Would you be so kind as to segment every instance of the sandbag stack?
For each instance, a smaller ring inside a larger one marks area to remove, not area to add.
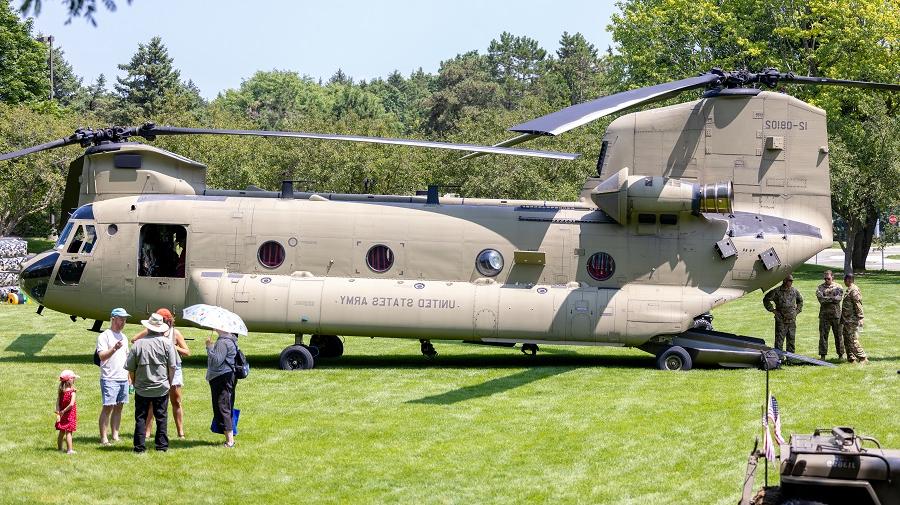
[[[6,301],[9,292],[19,284],[19,275],[22,265],[27,259],[27,242],[21,238],[13,237],[0,237],[0,300]]]

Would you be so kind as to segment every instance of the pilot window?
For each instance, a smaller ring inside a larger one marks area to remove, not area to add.
[[[66,251],[67,253],[74,254],[91,254],[92,251],[97,239],[96,231],[94,225],[79,225]],[[64,233],[67,237],[69,229],[68,226]]]
[[[142,227],[140,233],[138,275],[144,277],[158,277],[185,278],[186,232],[185,226],[176,225],[146,224]]]

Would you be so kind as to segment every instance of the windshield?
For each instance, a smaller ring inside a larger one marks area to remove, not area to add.
[[[61,250],[64,246],[71,232],[74,225],[71,221],[67,223],[59,237],[54,247],[57,250]]]

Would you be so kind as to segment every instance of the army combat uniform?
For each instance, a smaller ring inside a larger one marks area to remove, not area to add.
[[[855,283],[850,285],[843,299],[842,305],[841,320],[842,332],[847,352],[847,357],[849,362],[863,361],[867,361],[866,355],[862,347],[859,342],[859,327],[864,317],[863,309],[860,290]]]
[[[819,319],[819,355],[824,357],[827,353],[827,343],[829,330],[833,331],[834,337],[835,347],[838,358],[842,358],[844,353],[844,342],[842,336],[840,321],[841,321],[841,301],[843,294],[842,288],[832,281],[831,285],[823,283],[818,286],[816,293],[817,298],[820,304]]]
[[[803,299],[798,290],[792,287],[779,286],[766,294],[763,300],[764,307],[775,315],[775,347],[780,350],[784,350],[785,339],[787,341],[787,352],[795,352],[796,316],[802,311]]]

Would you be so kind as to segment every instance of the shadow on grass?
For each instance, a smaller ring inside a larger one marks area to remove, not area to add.
[[[573,370],[573,367],[548,367],[544,368],[532,368],[510,375],[490,380],[483,383],[464,387],[436,395],[429,396],[407,402],[405,403],[418,404],[449,405],[468,400],[485,397],[520,387],[527,384]]]
[[[587,367],[622,368],[652,368],[654,363],[653,356],[619,356],[581,355],[576,353],[525,355],[515,350],[509,354],[488,355],[480,354],[442,354],[433,359],[418,355],[384,355],[362,356],[346,355],[340,358],[319,360],[316,364],[317,369],[457,369],[484,368],[535,368],[558,367],[580,368]],[[247,356],[252,365],[258,367],[279,368],[278,356],[265,356]]]
[[[27,356],[33,356],[42,350],[55,335],[47,333],[41,333],[39,334],[21,334],[12,342],[6,347],[5,351],[22,353]]]
[[[73,444],[77,452],[79,446],[86,447],[93,447],[100,451],[109,452],[133,452],[133,437],[123,435],[119,441],[106,446],[100,446],[98,436],[79,435],[73,436]],[[212,447],[221,445],[223,441],[218,441],[195,439],[186,439],[182,440],[175,438],[170,438],[169,443],[169,450],[187,449],[195,447]],[[146,444],[148,451],[154,451],[154,445],[153,436],[146,439]]]
[[[584,355],[563,350],[541,351],[535,356],[522,354],[516,349],[510,349],[508,354],[484,355],[486,354],[444,353],[433,359],[417,354],[367,355],[363,356],[345,355],[339,358],[317,360],[316,369],[384,369],[397,368],[420,369],[514,368],[557,367],[655,368],[653,355],[622,356]],[[25,355],[0,357],[0,363],[40,363],[93,365],[91,353],[83,354]],[[252,367],[259,368],[279,369],[279,355],[269,355],[247,354]],[[189,369],[207,369],[206,356],[191,356],[183,360],[183,367]]]

